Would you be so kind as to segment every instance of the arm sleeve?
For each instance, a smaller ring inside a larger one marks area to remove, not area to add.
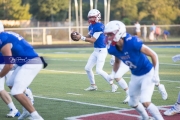
[[[100,35],[101,34],[104,32],[95,32],[93,35],[94,38],[98,39]]]
[[[158,55],[155,53],[157,52],[155,52],[147,46],[145,45],[142,46],[145,47],[151,51],[155,56],[156,58],[156,65],[154,66],[155,74],[158,75],[159,73],[159,62]]]

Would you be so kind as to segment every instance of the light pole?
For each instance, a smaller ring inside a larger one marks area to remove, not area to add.
[[[110,18],[110,6],[111,0],[108,0],[108,4],[107,7],[108,5],[107,12],[107,22],[109,22]]]
[[[71,0],[69,0],[69,13],[68,17],[69,21],[69,30],[68,28],[69,34],[69,41],[71,44],[71,39],[70,35],[71,31]]]
[[[80,32],[79,31],[78,29],[79,25],[79,20],[78,16],[79,18],[78,13],[78,4],[77,0],[74,0],[75,4],[75,8],[76,18],[76,31]]]
[[[80,7],[80,33],[83,34],[82,26],[83,26],[82,11],[82,0],[78,1],[81,3],[79,3]]]
[[[98,0],[95,0],[95,9],[97,9],[97,6]]]
[[[90,9],[93,9],[93,0],[90,0]]]
[[[107,22],[107,0],[104,0],[104,24],[108,23]]]

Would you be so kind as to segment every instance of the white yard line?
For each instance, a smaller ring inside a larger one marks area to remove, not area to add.
[[[81,95],[83,94],[72,93],[68,93],[66,94],[75,95]]]
[[[90,103],[82,102],[70,100],[62,99],[56,98],[52,98],[41,96],[32,95],[35,97],[48,100],[52,100],[59,101],[68,102],[80,104],[92,106],[101,107],[114,109],[120,110],[125,109],[127,108],[122,108],[110,106],[103,105]]]
[[[41,69],[44,71],[48,71],[61,73],[65,73],[78,74],[87,74],[85,72],[81,73],[82,72],[78,72],[66,71],[55,70],[45,69]],[[160,81],[171,82],[178,82],[179,84],[180,81],[166,80],[162,80]],[[122,77],[125,78],[131,78],[129,77]],[[99,74],[95,74],[93,75],[97,75]]]
[[[46,69],[41,69],[44,71],[49,71],[54,72],[65,73],[78,74],[87,74],[85,72],[83,73],[77,72],[65,71],[54,70]]]
[[[50,60],[54,61],[58,60],[56,61],[65,61],[63,60],[70,61],[78,61],[76,62],[88,61],[86,60],[75,60],[68,58],[70,59],[66,58],[60,58],[58,59],[48,58],[45,60]],[[179,66],[180,66],[180,64],[168,63],[160,63],[158,64],[166,65]],[[108,62],[109,64],[109,61],[106,61],[106,64]]]

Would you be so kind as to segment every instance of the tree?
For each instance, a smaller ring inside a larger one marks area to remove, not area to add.
[[[179,8],[177,7],[176,2],[172,1],[174,0],[169,1],[171,0],[151,0],[147,1],[145,0],[140,1],[142,2],[141,5],[142,5],[142,9],[139,13],[139,19],[144,20],[151,20],[152,22],[156,22],[156,24],[172,24],[175,19],[176,21],[176,19],[178,16],[180,12]]]
[[[65,15],[68,8],[68,2],[70,1],[66,0],[28,0],[28,1],[30,5],[30,11],[29,11],[33,16],[33,18],[37,20],[48,21],[54,21],[54,18],[56,18],[56,20],[60,20],[62,19],[61,14],[64,14],[60,12],[65,12]],[[27,1],[26,2],[27,4]]]
[[[31,14],[29,14],[29,7],[31,7],[27,4],[28,5],[21,5],[21,0],[0,0],[0,19],[16,20],[29,20],[31,18]]]
[[[138,20],[138,12],[137,3],[140,1],[138,0],[113,0],[111,3],[111,21],[112,19],[121,20],[125,18],[129,18],[131,20]]]

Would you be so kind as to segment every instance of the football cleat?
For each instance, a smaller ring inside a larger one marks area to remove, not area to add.
[[[93,87],[91,84],[91,86],[83,90],[88,91],[92,91],[97,90],[97,86],[94,85]]]
[[[23,120],[30,117],[31,116],[29,112],[23,107],[23,112],[18,118],[18,120]]]
[[[174,114],[180,113],[180,104],[179,106],[176,102],[176,104],[174,104],[171,108],[164,112],[164,115],[169,116],[176,115]]]
[[[31,116],[27,119],[32,120],[45,120],[40,116],[38,116],[34,118]]]
[[[129,101],[130,97],[128,96],[126,96],[126,98],[123,102],[123,104],[127,104]]]
[[[114,84],[112,84],[112,92],[116,92],[118,88],[118,86]]]
[[[166,100],[168,96],[168,95],[165,88],[163,84],[160,84],[158,87],[158,88],[163,100]]]
[[[17,109],[13,111],[11,108],[10,112],[5,116],[13,118],[14,117],[19,117],[20,115],[20,113]]]

